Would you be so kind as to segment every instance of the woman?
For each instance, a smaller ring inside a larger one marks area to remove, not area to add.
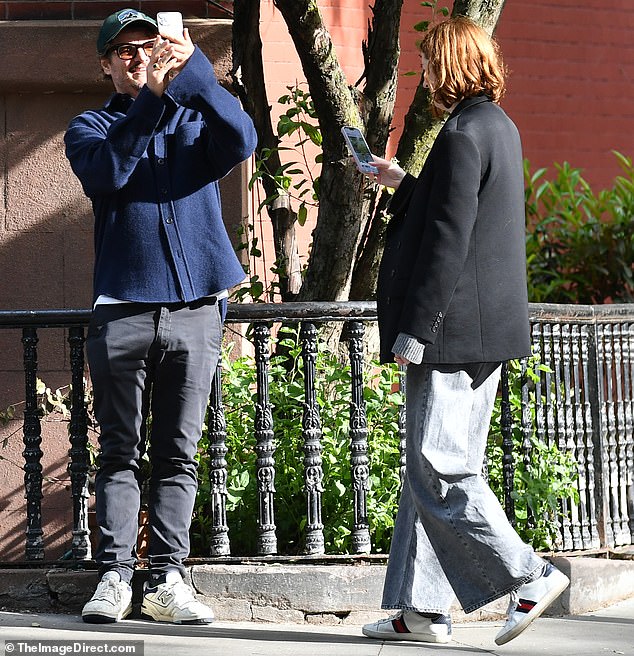
[[[505,90],[505,70],[494,41],[468,18],[454,17],[430,29],[421,43],[423,75],[436,115],[449,114],[417,179],[393,163],[374,157],[377,183],[396,188],[377,290],[382,360],[407,365],[407,467],[384,586],[382,607],[400,609],[394,617],[363,626],[363,634],[377,639],[447,642],[451,639],[450,607],[455,595],[467,614],[510,592],[509,618],[494,640],[500,645],[519,635],[570,584],[567,577],[539,557],[517,535],[481,474],[490,420],[502,361],[530,354],[530,341],[525,266],[525,226],[522,154],[518,130],[498,104]]]

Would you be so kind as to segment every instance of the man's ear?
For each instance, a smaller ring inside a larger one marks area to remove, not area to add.
[[[110,58],[108,57],[100,57],[100,62],[102,70],[105,76],[106,75],[110,75],[110,69],[111,65]]]

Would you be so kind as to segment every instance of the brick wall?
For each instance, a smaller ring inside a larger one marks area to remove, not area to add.
[[[634,79],[634,49],[631,38],[634,27],[634,2],[630,0],[613,0],[607,9],[604,0],[513,0],[506,3],[497,32],[510,73],[509,90],[503,104],[520,128],[526,155],[534,166],[552,167],[553,162],[567,161],[582,168],[593,185],[607,185],[619,171],[611,150],[615,149],[631,156],[633,149],[631,135],[634,125],[634,94],[628,93]],[[49,19],[101,19],[110,12],[127,5],[153,14],[162,9],[178,9],[188,18],[226,17],[225,13],[205,0],[146,0],[107,2],[102,0],[38,1],[6,0],[0,3],[0,17],[6,20]],[[326,22],[331,29],[339,56],[352,83],[361,71],[360,43],[365,35],[370,14],[368,0],[318,0]],[[270,0],[262,1],[262,28],[271,101],[283,93],[286,85],[301,77],[301,71],[283,21]],[[403,0],[401,73],[419,70],[420,64],[415,42],[421,36],[410,28],[428,13],[417,0]],[[403,117],[418,79],[402,75],[399,85],[395,135],[399,134]],[[217,3],[231,10],[232,0],[221,0]]]
[[[634,95],[632,91],[634,80],[634,2],[630,0],[613,0],[607,4],[602,0],[513,0],[506,4],[497,32],[511,72],[508,93],[503,105],[515,119],[522,134],[526,155],[535,166],[551,166],[553,161],[565,160],[583,169],[588,180],[597,186],[609,184],[619,169],[611,150],[615,149],[629,156],[634,156]]]
[[[0,18],[4,20],[74,20],[101,19],[119,9],[129,7],[142,10],[151,15],[162,10],[178,10],[187,18],[222,18],[228,16],[221,9],[203,0],[124,0],[117,2],[98,0],[71,0],[67,1],[47,0],[39,1],[5,0],[0,3]],[[230,9],[232,4],[231,0],[219,0],[215,3]]]
[[[608,5],[602,0],[510,0],[505,5],[496,33],[510,74],[507,94],[502,104],[517,124],[522,136],[525,154],[533,167],[552,167],[553,162],[567,161],[582,169],[589,182],[597,188],[608,185],[620,171],[612,149],[634,157],[634,95],[631,91],[634,80],[634,2],[630,0],[614,0]],[[421,18],[418,0],[404,0],[402,39],[402,70],[418,70],[420,63],[414,44],[419,35],[407,28]],[[401,112],[407,106],[418,78],[401,78],[399,101]]]

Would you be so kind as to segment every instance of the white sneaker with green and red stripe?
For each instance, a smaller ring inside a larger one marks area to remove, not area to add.
[[[367,624],[362,627],[363,634],[369,637],[382,640],[391,640],[414,641],[434,643],[448,643],[451,639],[451,620],[449,616],[428,614],[422,615],[417,612],[408,610],[401,610],[393,616],[373,623]]]
[[[508,618],[504,626],[496,636],[495,641],[497,645],[505,644],[519,635],[556,600],[568,586],[570,582],[569,578],[551,564],[547,563],[541,576],[533,581],[524,584],[518,590],[511,594],[511,600],[508,611]]]

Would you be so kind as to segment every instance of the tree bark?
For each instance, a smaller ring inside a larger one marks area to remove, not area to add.
[[[496,27],[505,4],[506,0],[455,0],[453,11],[453,15],[463,15],[472,19],[477,23],[491,35],[494,33]]]
[[[279,140],[273,130],[271,118],[271,108],[268,100],[265,82],[262,53],[262,45],[259,28],[260,18],[260,0],[235,0],[234,5],[233,48],[233,61],[232,76],[234,88],[246,110],[253,120],[258,136],[256,156],[261,158],[263,151],[271,151],[266,163],[269,171],[273,173],[282,165],[278,152]],[[273,237],[280,294],[283,301],[291,301],[296,298],[302,284],[300,256],[295,227],[297,215],[284,196],[267,206],[267,211],[272,223]],[[262,182],[267,199],[277,195],[276,185],[271,179],[263,177]]]
[[[366,85],[363,93],[349,84],[340,65],[330,36],[315,1],[307,0],[276,0],[275,4],[284,18],[298,53],[319,119],[323,142],[323,161],[320,182],[319,209],[308,266],[299,298],[303,300],[346,300],[349,296],[353,267],[368,221],[376,193],[352,163],[340,132],[342,125],[362,125],[371,118],[370,142],[377,152],[384,152],[394,105],[399,47],[398,30],[402,0],[377,0],[367,42],[364,47]]]

